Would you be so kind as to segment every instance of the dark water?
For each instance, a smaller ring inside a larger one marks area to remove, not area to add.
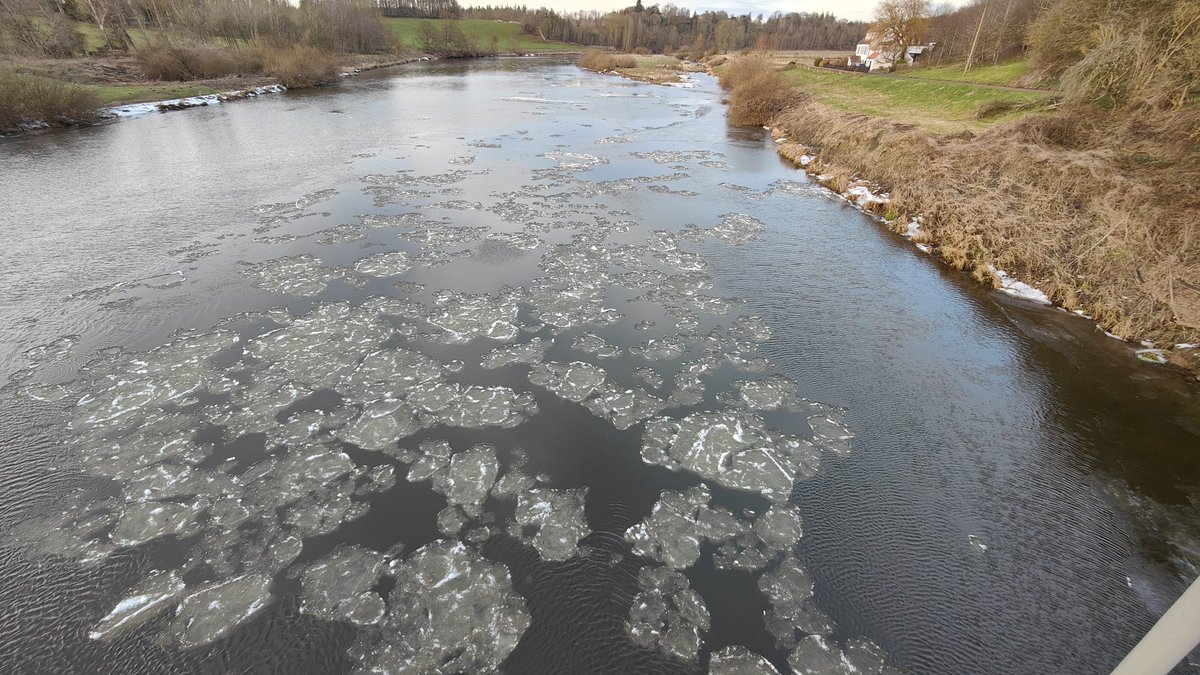
[[[1196,574],[1200,553],[1200,404],[1192,389],[1077,318],[982,290],[938,265],[778,160],[764,131],[728,128],[712,82],[699,78],[694,89],[657,87],[582,73],[569,64],[525,59],[413,66],[363,76],[332,88],[0,142],[5,258],[0,273],[0,503],[0,670],[7,672],[696,672],[805,672],[1066,673],[1107,673]]]

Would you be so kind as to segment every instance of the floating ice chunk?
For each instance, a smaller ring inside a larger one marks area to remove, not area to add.
[[[127,501],[158,501],[203,495],[235,494],[241,491],[236,479],[225,474],[193,470],[191,466],[162,463],[134,471],[124,488]]]
[[[781,435],[768,430],[762,419],[751,413],[705,413],[692,414],[679,421],[668,418],[655,418],[648,423],[643,438],[642,458],[647,462],[695,472],[702,477],[732,488],[758,492],[772,501],[780,502],[788,500],[794,480],[814,475],[819,462],[819,454],[812,445],[804,440]]]
[[[648,360],[674,360],[682,356],[690,346],[690,340],[680,335],[657,339],[653,338],[629,348],[630,353],[644,358]]]
[[[789,657],[789,664],[797,675],[879,675],[887,669],[886,656],[882,649],[870,641],[863,638],[853,638],[847,641],[844,650],[838,647],[836,642],[821,635],[810,635],[801,640],[798,646]]]
[[[655,415],[665,407],[665,403],[660,399],[649,394],[640,388],[623,389],[610,382],[606,383],[596,389],[595,396],[585,401],[584,405],[595,415],[608,420],[619,430],[627,429]]]
[[[457,398],[437,418],[443,425],[476,429],[494,426],[511,428],[520,424],[539,411],[532,393],[517,393],[510,389],[500,386],[484,386],[472,385],[463,388]]]
[[[664,381],[662,375],[655,369],[647,366],[638,368],[634,371],[634,375],[653,388],[658,388],[662,386]]]
[[[536,337],[527,342],[510,345],[493,349],[483,356],[481,363],[482,367],[488,369],[494,369],[517,363],[531,365],[543,362],[546,351],[550,345],[540,338]]]
[[[519,251],[531,251],[539,247],[544,242],[541,238],[534,234],[527,232],[515,232],[511,233],[501,232],[488,235],[487,239],[504,245]]]
[[[668,403],[672,406],[692,406],[700,403],[704,400],[705,386],[699,376],[682,370],[674,376],[673,383],[673,389]]]
[[[748,215],[736,213],[729,213],[721,216],[721,223],[708,231],[715,237],[729,244],[736,245],[742,245],[759,237],[765,230],[764,224],[759,220]]]
[[[776,668],[762,656],[752,652],[741,646],[730,646],[712,654],[709,669],[710,675],[779,675]]]
[[[988,551],[988,546],[982,538],[976,535],[972,534],[968,536],[968,541],[972,548],[981,553]]]
[[[242,272],[251,279],[254,285],[267,291],[308,297],[316,295],[324,291],[329,281],[341,277],[340,273],[335,269],[323,266],[318,258],[308,254],[279,258],[252,265]]]
[[[740,316],[735,320],[733,326],[727,331],[730,337],[737,340],[746,340],[758,343],[765,342],[771,339],[772,335],[770,328],[762,317],[752,316]]]
[[[658,164],[681,164],[689,161],[714,160],[725,157],[724,153],[706,150],[689,150],[679,151],[658,150],[654,151],[629,153],[636,158],[650,160]]]
[[[773,550],[788,550],[798,542],[803,535],[802,525],[800,515],[794,507],[784,504],[777,504],[772,506],[764,513],[757,518],[754,525],[754,530],[760,540]]]
[[[1048,296],[1040,290],[1023,282],[1013,279],[1004,271],[991,268],[1000,279],[1001,286],[1000,290],[1005,293],[1010,295],[1041,304],[1052,304]]]
[[[367,450],[385,450],[394,446],[396,442],[417,432],[422,428],[415,416],[415,411],[405,403],[397,401],[368,402],[359,418],[337,432],[337,437],[341,440]]]
[[[645,567],[638,574],[639,590],[632,603],[627,629],[635,644],[646,647],[655,647],[687,661],[696,660],[702,641],[702,634],[710,628],[710,617],[701,597],[689,587],[687,577],[667,567]]]
[[[470,514],[478,514],[490,490],[495,483],[499,472],[499,464],[494,448],[489,445],[478,445],[451,457],[447,469],[434,475],[432,479],[434,489],[445,495],[448,502],[461,506]]]
[[[381,277],[395,276],[403,274],[412,268],[412,259],[406,251],[390,251],[367,256],[356,261],[353,268],[358,273],[370,276]]]
[[[833,630],[832,621],[812,603],[813,585],[811,577],[794,556],[789,553],[776,568],[762,575],[757,583],[759,587],[772,606],[766,616],[766,625],[782,648],[792,648],[796,643],[798,630],[807,634],[830,634]]]
[[[535,477],[527,474],[518,468],[512,468],[500,477],[492,489],[491,494],[496,497],[511,497],[518,496],[534,487],[536,483]]]
[[[444,535],[451,537],[456,537],[466,525],[470,518],[461,506],[455,505],[450,505],[438,512],[437,521],[438,531]]]
[[[1142,349],[1135,351],[1136,358],[1145,362],[1161,365],[1167,363],[1166,351],[1159,349]]]
[[[563,399],[574,402],[582,402],[605,382],[606,373],[604,369],[582,361],[567,363],[545,362],[532,367],[529,374],[530,382],[546,389]]]
[[[513,591],[509,574],[503,566],[486,560],[459,542],[439,541],[421,548],[396,568],[397,586],[389,597],[389,609],[382,623],[383,643],[364,659],[363,671],[374,674],[451,672],[490,672],[496,670],[515,647],[529,624],[530,618],[523,599]]]
[[[289,507],[282,520],[284,524],[292,526],[301,537],[312,537],[331,533],[343,524],[366,514],[370,507],[366,502],[356,502],[351,500],[349,487],[338,486],[312,493]]]
[[[621,352],[620,348],[610,344],[603,338],[593,333],[584,333],[575,338],[572,343],[572,349],[591,354],[601,359],[609,359],[617,357]]]
[[[475,295],[443,291],[434,298],[435,307],[427,319],[428,323],[441,331],[440,339],[450,344],[460,344],[482,337],[509,342],[519,334],[518,305],[511,297],[482,294]]]
[[[139,584],[107,614],[103,617],[88,635],[92,640],[108,640],[128,633],[157,617],[168,608],[173,606],[175,602],[186,586],[174,571],[162,571],[154,574]]]
[[[309,566],[300,577],[303,590],[301,612],[329,620],[348,620],[357,624],[375,624],[381,620],[385,609],[383,599],[372,589],[387,570],[387,560],[382,554],[357,546],[341,546],[320,561]]]
[[[661,561],[674,569],[684,569],[694,564],[700,556],[700,546],[703,541],[719,542],[731,539],[750,527],[725,510],[709,505],[710,495],[708,488],[700,484],[683,492],[665,491],[645,521],[629,528],[625,536],[632,542],[632,550],[635,554]]]
[[[589,170],[599,165],[607,164],[608,160],[592,154],[554,151],[545,153],[541,156],[556,162],[560,169],[572,171],[584,171]]]
[[[347,375],[358,368],[359,361],[355,354],[367,355],[375,351],[395,333],[395,328],[374,313],[351,307],[347,302],[317,304],[307,315],[296,319],[286,327],[267,333],[249,342],[245,349],[247,355],[268,366],[256,376],[265,382],[281,382],[291,381],[312,387],[337,389]]]
[[[447,441],[424,441],[418,446],[419,450],[417,459],[413,461],[408,473],[407,480],[411,482],[429,480],[440,471],[449,465],[450,458],[453,454],[453,449]]]
[[[60,361],[68,356],[80,339],[80,335],[67,335],[47,343],[29,349],[24,352],[26,359],[34,366]]]
[[[577,542],[588,534],[587,520],[584,512],[585,506],[586,489],[560,490],[544,488],[535,488],[518,495],[515,517],[518,524],[527,530],[534,530],[530,542],[538,551],[543,560],[566,560],[578,553]]]
[[[165,536],[187,537],[198,532],[201,528],[197,521],[207,508],[207,503],[203,499],[189,504],[183,504],[167,502],[142,502],[130,504],[123,510],[121,518],[112,533],[111,540],[115,546],[135,546]]]
[[[779,375],[773,375],[763,380],[740,380],[733,383],[737,395],[721,399],[726,403],[743,406],[752,410],[763,410],[794,409],[799,405],[798,387],[796,383],[789,378]]]
[[[173,630],[179,641],[186,649],[207,645],[226,636],[240,626],[248,622],[273,602],[274,598],[270,591],[271,581],[269,577],[258,575],[246,575],[223,582],[205,586],[186,597],[180,604],[173,625]]]
[[[487,226],[455,226],[444,223],[434,222],[428,222],[417,226],[413,226],[410,230],[399,235],[401,238],[435,248],[446,248],[465,244],[480,240],[488,231]]]
[[[850,453],[853,434],[838,417],[831,413],[821,414],[810,416],[807,421],[813,432],[813,443],[819,447],[831,451],[840,456],[845,456]]]
[[[744,301],[738,298],[725,298],[702,295],[695,295],[691,301],[700,310],[715,316],[723,316],[727,314],[736,307],[744,304]]]

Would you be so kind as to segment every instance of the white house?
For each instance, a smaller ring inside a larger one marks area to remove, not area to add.
[[[877,33],[873,31],[867,33],[863,40],[856,45],[855,54],[848,58],[847,65],[852,66],[865,65],[872,71],[890,68],[899,61],[898,54],[889,51],[890,47],[885,39]],[[936,43],[931,43],[927,45],[909,45],[904,56],[904,63],[910,65],[916,61],[927,51],[932,49]]]

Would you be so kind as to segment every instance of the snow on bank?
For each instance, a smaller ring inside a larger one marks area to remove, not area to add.
[[[265,94],[286,92],[286,87],[278,84],[273,84],[248,89],[152,102],[138,103],[105,108],[101,110],[101,115],[110,115],[119,118],[133,117],[156,112],[161,112],[213,105],[233,100],[238,100],[257,97]]]

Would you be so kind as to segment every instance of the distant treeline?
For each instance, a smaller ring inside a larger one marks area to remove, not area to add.
[[[393,17],[439,18],[461,18],[463,10],[456,0],[375,0],[375,4],[379,7],[384,16]]]
[[[474,7],[463,10],[462,17],[499,20],[520,23],[526,32],[547,39],[592,46],[611,46],[625,51],[644,50],[657,53],[687,48],[694,50],[723,52],[750,48],[773,49],[851,49],[865,34],[868,23],[842,20],[830,14],[776,12],[770,16],[732,15],[725,12],[694,12],[670,4],[644,7],[639,0],[633,7],[610,13],[590,12],[560,13],[544,8],[533,10],[523,7]]]

